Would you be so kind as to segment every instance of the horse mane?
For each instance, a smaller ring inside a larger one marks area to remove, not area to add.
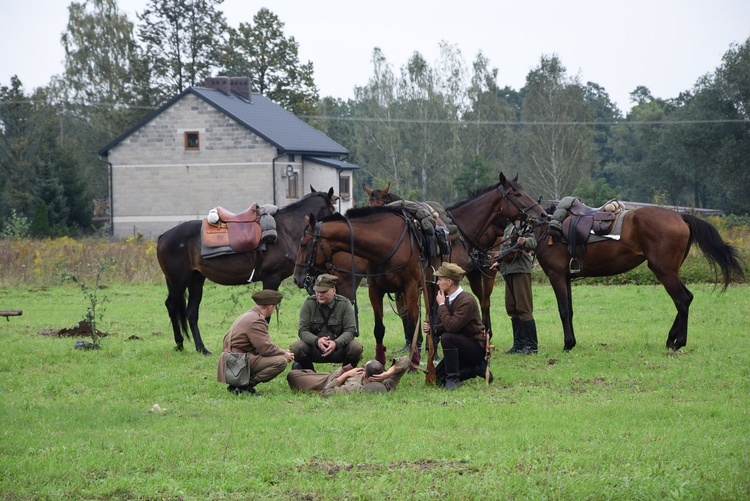
[[[290,204],[279,209],[279,212],[285,211],[289,210],[290,211],[295,209],[301,206],[307,202],[310,198],[315,197],[321,197],[325,199],[329,202],[328,196],[328,192],[312,192],[305,195],[298,200]]]
[[[497,189],[501,182],[498,182],[491,185],[474,189],[468,191],[468,198],[464,200],[459,201],[449,207],[446,208],[447,211],[453,210],[465,204],[470,201],[474,198],[489,192],[495,189]]]
[[[365,206],[363,207],[357,207],[349,209],[346,213],[346,217],[352,219],[360,218],[365,217],[376,214],[393,213],[401,214],[401,207],[383,206]]]
[[[400,196],[394,194],[389,191],[384,197],[379,197],[382,190],[378,189],[379,190],[373,190],[370,198],[378,198],[385,203],[391,203],[396,201],[403,200]]]
[[[332,215],[324,217],[318,221],[322,222],[341,221],[346,221],[346,217],[339,213],[333,213]]]

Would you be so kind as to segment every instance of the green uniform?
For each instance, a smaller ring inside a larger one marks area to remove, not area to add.
[[[315,296],[310,296],[303,302],[300,312],[298,334],[300,339],[293,343],[291,349],[295,356],[295,362],[299,363],[303,369],[313,369],[312,362],[334,363],[341,362],[356,366],[361,359],[363,346],[353,338],[358,337],[353,305],[346,297],[336,294],[332,302],[326,305],[319,304]],[[336,341],[336,348],[334,352],[324,358],[318,347],[318,338],[328,337]]]

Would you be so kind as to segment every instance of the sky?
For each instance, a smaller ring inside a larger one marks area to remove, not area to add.
[[[242,22],[252,22],[253,15],[266,6],[284,23],[284,34],[298,40],[300,61],[314,64],[314,78],[321,97],[353,98],[355,86],[365,86],[373,73],[372,58],[373,49],[378,46],[396,73],[418,51],[430,64],[437,63],[441,40],[459,49],[468,70],[480,50],[498,71],[498,85],[521,89],[529,72],[538,67],[542,56],[557,55],[570,76],[602,86],[622,112],[627,113],[632,105],[628,96],[637,86],[646,86],[654,97],[670,99],[691,88],[701,76],[715,72],[732,43],[744,43],[750,36],[750,0],[742,0],[434,0],[381,0],[370,3],[359,0],[225,0],[220,6],[231,26],[236,27]],[[68,0],[0,0],[0,85],[9,86],[11,76],[18,75],[27,93],[49,83],[51,76],[63,73],[64,52],[60,40],[68,19]],[[137,23],[135,13],[143,10],[149,0],[118,0],[119,8]]]

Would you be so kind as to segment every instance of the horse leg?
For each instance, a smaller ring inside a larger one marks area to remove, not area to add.
[[[205,355],[211,355],[211,352],[206,349],[203,343],[198,326],[199,312],[199,308],[202,298],[203,286],[206,278],[198,272],[193,272],[188,288],[187,321],[193,336],[196,350]]]
[[[549,278],[557,299],[558,309],[564,333],[564,351],[570,351],[576,344],[573,326],[573,313],[571,284],[570,279],[565,276],[554,274],[548,274]]]
[[[376,343],[376,352],[375,359],[379,362],[384,365],[386,364],[386,348],[383,343],[385,332],[385,326],[383,322],[383,299],[384,293],[380,292],[372,283],[368,288],[368,292],[373,310],[374,318],[374,327],[373,332]]]
[[[676,351],[687,344],[687,339],[689,308],[694,296],[686,287],[676,274],[670,274],[658,273],[652,269],[672,299],[677,311],[675,318],[669,332],[666,344],[666,348]]]

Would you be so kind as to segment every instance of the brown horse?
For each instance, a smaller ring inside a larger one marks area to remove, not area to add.
[[[367,259],[368,290],[375,317],[376,358],[384,364],[386,348],[383,344],[385,327],[382,321],[383,313],[383,296],[389,292],[402,292],[406,302],[408,323],[410,332],[415,332],[419,322],[419,289],[425,288],[427,265],[437,267],[437,260],[430,262],[419,253],[410,224],[402,215],[399,208],[374,208],[354,209],[347,212],[347,217],[335,215],[318,222],[314,217],[308,217],[308,227],[300,242],[294,279],[302,287],[310,273],[325,268],[329,270],[334,268],[332,257],[343,251]],[[533,218],[546,220],[547,215],[537,203],[522,191],[515,179],[509,181],[501,172],[500,182],[483,190],[475,197],[450,207],[451,217],[465,222],[458,227],[462,237],[471,244],[477,242],[492,223],[500,216],[512,218],[520,214],[528,214]]]
[[[356,292],[362,280],[366,275],[366,260],[355,256],[352,260],[352,255],[348,253],[337,253],[333,258],[334,269],[330,272],[339,278],[337,285],[337,292],[351,300],[356,305]],[[373,189],[365,184],[364,189],[368,196],[367,207],[379,207],[401,199],[400,197],[389,192],[390,186],[390,182],[384,189]],[[310,280],[308,286],[308,292],[311,292],[312,281]]]
[[[697,243],[704,255],[714,268],[718,265],[723,276],[723,292],[729,284],[733,273],[744,277],[742,264],[735,249],[724,242],[715,227],[697,217],[658,207],[646,207],[626,212],[623,217],[622,230],[619,240],[608,240],[587,244],[580,263],[580,272],[571,273],[571,256],[568,250],[568,244],[558,237],[550,238],[548,223],[538,226],[536,230],[537,241],[536,257],[549,279],[555,293],[564,333],[564,350],[571,350],[576,344],[572,320],[573,316],[571,289],[571,279],[581,277],[611,276],[629,271],[645,261],[671,297],[678,312],[667,337],[666,347],[675,351],[687,344],[688,314],[693,295],[680,279],[679,271],[693,243]]]
[[[165,303],[171,320],[177,350],[183,350],[183,334],[189,339],[188,325],[192,333],[197,351],[207,355],[211,353],[205,348],[198,326],[199,308],[201,302],[204,282],[208,279],[220,285],[242,285],[261,280],[265,289],[277,289],[283,279],[292,275],[297,244],[305,229],[305,215],[311,213],[323,218],[336,212],[334,204],[338,197],[333,194],[333,187],[327,192],[316,192],[311,186],[311,193],[294,203],[280,209],[275,215],[278,237],[275,243],[267,244],[267,249],[243,253],[231,254],[205,259],[201,257],[201,220],[184,222],[167,231],[158,238],[157,257],[167,282],[168,296]],[[185,301],[186,292],[188,296],[187,307]]]

